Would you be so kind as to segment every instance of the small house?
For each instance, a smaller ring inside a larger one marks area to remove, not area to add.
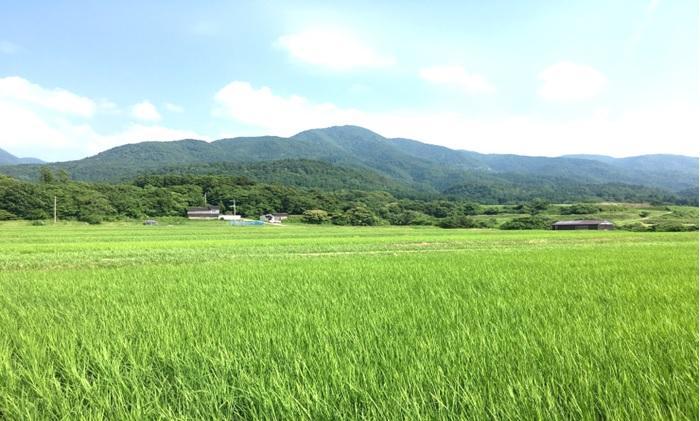
[[[195,207],[187,209],[187,215],[188,219],[218,219],[220,212],[219,207],[209,205],[205,207]]]
[[[283,220],[287,219],[288,215],[289,214],[283,213],[273,213],[269,214],[261,215],[260,219],[261,221],[274,224],[281,224]]]
[[[610,230],[614,229],[614,225],[612,222],[605,220],[576,220],[572,221],[559,221],[551,225],[553,230]]]

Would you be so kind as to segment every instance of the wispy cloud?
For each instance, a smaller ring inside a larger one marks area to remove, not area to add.
[[[644,34],[652,23],[654,16],[661,3],[661,0],[650,0],[644,10],[644,15],[639,22],[637,28],[631,35],[628,40],[626,48],[629,50],[634,48],[638,45],[642,38]]]
[[[164,105],[165,109],[170,112],[176,113],[180,113],[184,112],[184,108],[181,106],[173,103],[167,102]]]
[[[157,109],[150,101],[144,100],[132,106],[131,111],[131,116],[136,119],[144,121],[159,121],[161,118],[161,116]]]
[[[332,70],[343,71],[358,69],[379,68],[389,67],[396,62],[392,56],[378,52],[364,42],[352,32],[333,28],[317,28],[279,37],[276,44],[286,50],[296,60],[309,64]]]
[[[595,111],[570,120],[556,120],[524,114],[494,116],[489,118],[481,118],[454,112],[443,112],[421,109],[409,109],[380,112],[369,112],[358,109],[340,107],[331,103],[318,103],[299,95],[285,96],[277,95],[268,87],[255,88],[249,82],[235,81],[222,88],[215,96],[215,115],[251,127],[247,134],[288,136],[309,128],[348,124],[363,126],[389,137],[408,137],[459,149],[475,150],[482,152],[553,156],[571,153],[604,153],[619,156],[664,152],[698,155],[696,140],[700,135],[700,128],[695,121],[700,110],[696,105],[685,103],[659,104],[649,107],[639,107],[619,113]]]
[[[650,0],[650,1],[647,6],[646,10],[646,14],[648,15],[652,15],[656,10],[661,2],[661,0]]]

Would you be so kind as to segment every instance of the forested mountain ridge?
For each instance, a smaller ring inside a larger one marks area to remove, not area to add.
[[[484,192],[495,201],[502,202],[514,197],[548,196],[554,200],[576,196],[604,198],[617,189],[627,198],[630,185],[635,185],[645,195],[658,198],[691,195],[698,188],[698,158],[670,155],[653,155],[625,158],[617,158],[589,155],[567,156],[555,158],[479,153],[452,149],[408,139],[389,139],[364,128],[353,126],[337,126],[323,129],[306,130],[288,138],[270,136],[223,139],[211,142],[190,139],[167,142],[147,142],[123,145],[81,160],[49,164],[54,170],[65,169],[73,179],[88,181],[124,181],[148,173],[184,173],[236,175],[246,171],[251,178],[261,181],[305,187],[333,189],[343,188],[437,195],[472,195],[477,191]],[[0,172],[22,179],[37,179],[41,165],[0,166]],[[322,179],[328,173],[327,182]]]

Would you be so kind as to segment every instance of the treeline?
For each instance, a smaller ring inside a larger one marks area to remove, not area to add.
[[[561,215],[589,215],[602,211],[597,205],[586,203],[554,208],[545,199],[533,199],[525,202],[502,206],[486,205],[463,199],[440,200],[401,198],[382,191],[341,190],[333,191],[259,183],[244,176],[175,174],[156,174],[139,176],[131,182],[118,184],[73,182],[65,171],[53,171],[43,168],[38,182],[27,182],[0,175],[0,220],[24,219],[33,220],[49,219],[53,216],[54,198],[58,218],[82,221],[94,224],[104,221],[172,216],[183,217],[189,207],[205,205],[205,197],[208,204],[218,205],[223,213],[232,211],[235,200],[237,213],[256,220],[261,214],[279,212],[302,215],[302,221],[309,223],[330,223],[338,225],[435,225],[447,228],[459,228],[546,229],[558,216],[546,213],[554,210]],[[495,217],[500,214],[522,214],[504,223]]]
[[[46,171],[55,171],[52,176],[57,177],[69,170],[72,179],[77,181],[122,183],[131,184],[135,177],[145,174],[192,176],[203,175],[243,176],[262,184],[283,185],[301,189],[316,189],[333,192],[342,190],[387,191],[395,197],[420,200],[447,199],[451,201],[467,200],[485,204],[514,204],[540,198],[556,203],[589,202],[629,202],[668,203],[697,206],[698,200],[697,187],[674,192],[653,187],[612,182],[601,182],[584,178],[501,172],[478,170],[452,169],[442,166],[420,167],[410,166],[410,174],[403,172],[380,173],[365,167],[360,167],[341,162],[332,163],[306,159],[286,159],[271,161],[239,162],[198,162],[169,164],[144,158],[142,163],[135,159],[124,162],[100,161],[97,166],[90,157],[91,166],[85,167],[77,165],[84,161],[38,165],[0,166],[0,172],[16,178],[28,181],[37,181],[44,176]]]
[[[515,205],[510,208],[490,208],[465,200],[424,200],[397,198],[391,194],[379,191],[341,190],[333,192],[269,184],[257,183],[245,177],[212,175],[147,175],[137,177],[133,182],[118,184],[74,182],[63,172],[53,172],[47,168],[42,170],[40,182],[27,182],[0,175],[0,220],[21,219],[37,220],[52,218],[55,197],[58,218],[97,223],[107,220],[169,216],[185,216],[187,207],[204,205],[204,196],[209,204],[218,205],[222,212],[231,211],[235,200],[237,213],[252,219],[269,212],[284,212],[298,215],[311,210],[320,210],[326,215],[320,219],[338,224],[371,225],[386,223],[397,225],[441,225],[447,227],[467,227],[483,225],[467,217],[483,213],[528,213],[527,205]]]

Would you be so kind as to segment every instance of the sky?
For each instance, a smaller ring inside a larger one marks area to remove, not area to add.
[[[348,124],[360,125],[387,137],[402,137],[476,152],[550,156],[583,153],[629,156],[653,153],[700,154],[699,13],[697,0],[473,1],[226,1],[189,2],[181,1],[0,1],[0,147],[16,155],[37,157],[49,161],[79,159],[125,143],[193,138],[205,140],[252,135],[289,136],[306,129]]]

